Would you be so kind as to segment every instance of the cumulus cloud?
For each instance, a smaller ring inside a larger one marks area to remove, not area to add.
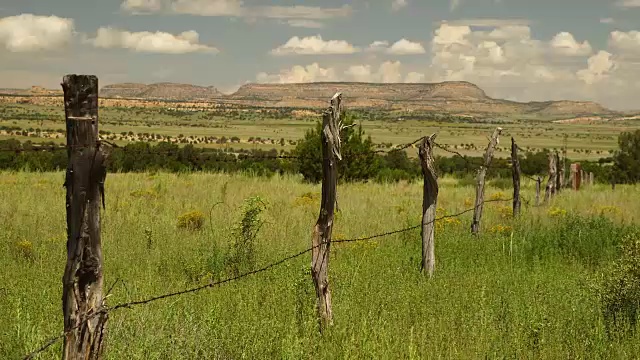
[[[291,38],[284,44],[271,51],[272,55],[280,56],[287,55],[317,55],[340,54],[352,54],[357,52],[360,50],[346,41],[342,40],[323,40],[320,35],[301,38],[297,36]]]
[[[58,17],[53,15],[49,16],[39,16],[31,14],[23,14],[19,15],[0,18],[0,46],[2,46],[11,52],[30,52],[59,49],[69,44],[74,34],[74,21],[71,19]]]
[[[313,63],[313,64],[305,66],[298,65],[294,66],[290,69],[281,70],[278,74],[269,74],[265,72],[259,73],[256,77],[257,82],[262,83],[306,83],[311,82],[334,81],[338,79],[334,68],[321,68],[318,63]]]
[[[404,39],[401,39],[395,43],[389,48],[387,49],[387,53],[394,55],[422,54],[426,53],[426,51],[422,44]]]
[[[413,42],[403,38],[390,46],[390,43],[387,41],[375,41],[368,46],[367,51],[372,52],[383,52],[392,55],[408,55],[423,54],[427,52],[421,43]]]
[[[614,64],[612,60],[612,54],[606,51],[601,50],[596,54],[590,57],[587,62],[588,67],[577,72],[577,76],[587,84],[592,84],[601,80],[611,71],[614,69]]]
[[[609,40],[609,46],[612,48],[630,55],[640,55],[640,31],[632,31],[626,32],[618,31],[614,31],[610,33]]]
[[[570,56],[582,56],[589,55],[592,51],[591,46],[587,40],[582,43],[577,42],[573,35],[568,32],[560,32],[554,36],[550,43],[551,47],[559,54]]]
[[[123,11],[137,14],[146,13],[151,13],[158,12],[162,9],[163,5],[161,0],[127,0],[122,3],[120,7]]]
[[[391,8],[392,6],[392,10],[397,11],[407,6],[408,4],[407,0],[393,0],[392,3]]]
[[[450,46],[455,44],[464,45],[468,44],[467,36],[471,34],[471,28],[468,26],[459,26],[451,25],[444,23],[435,31],[435,35],[433,38],[433,43],[437,46]]]
[[[199,43],[199,34],[194,31],[186,31],[176,35],[160,31],[152,32],[147,31],[139,32],[133,32],[107,27],[102,27],[98,29],[96,37],[88,41],[96,47],[101,48],[123,48],[138,52],[158,53],[167,54],[181,54],[198,52],[209,53],[216,53],[219,51],[214,47]]]

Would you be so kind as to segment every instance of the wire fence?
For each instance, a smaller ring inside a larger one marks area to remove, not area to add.
[[[136,306],[146,305],[160,300],[198,292],[209,289],[245,278],[254,275],[268,271],[278,266],[300,257],[311,252],[315,249],[327,243],[321,243],[317,245],[310,247],[298,252],[284,257],[260,268],[218,281],[205,284],[200,286],[154,296],[144,299],[120,303],[113,306],[102,305],[103,307],[92,313],[83,315],[81,322],[74,327],[51,338],[40,347],[25,356],[25,360],[33,358],[64,338],[67,334],[79,328],[83,323],[96,317],[122,309],[130,309]],[[475,210],[476,206],[450,215],[444,215],[431,221],[399,229],[373,235],[348,239],[331,240],[330,244],[359,242],[363,242],[390,236],[415,230],[427,225],[449,218],[456,218]],[[487,203],[506,202],[512,201],[513,197],[508,199],[496,199],[486,200],[480,203],[477,207],[481,206]],[[108,294],[112,291],[110,288]]]

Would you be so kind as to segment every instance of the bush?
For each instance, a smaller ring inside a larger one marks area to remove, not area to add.
[[[609,335],[620,334],[634,331],[636,327],[638,316],[638,310],[640,306],[640,234],[636,233],[625,237],[622,243],[620,258],[614,262],[610,269],[602,275],[598,288],[599,298],[604,319]]]
[[[204,222],[205,216],[202,212],[198,211],[192,211],[182,215],[178,217],[177,228],[185,229],[193,231],[202,229]]]
[[[255,266],[256,242],[257,235],[264,222],[260,217],[261,213],[265,210],[266,204],[260,197],[256,196],[245,200],[242,210],[242,214],[240,222],[235,228],[233,232],[234,238],[231,251],[227,263],[231,270],[234,276],[238,276],[240,273],[253,270]]]

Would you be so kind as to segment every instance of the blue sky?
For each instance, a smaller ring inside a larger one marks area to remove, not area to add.
[[[597,101],[616,109],[640,108],[636,95],[640,90],[640,0],[597,1],[593,0],[378,0],[326,1],[186,0],[3,0],[0,4],[0,87],[57,86],[65,73],[89,73],[99,75],[101,85],[119,82],[176,82],[215,86],[228,93],[247,82],[369,81],[374,82],[435,82],[453,80],[471,81],[484,88],[490,96],[522,101],[568,99]]]

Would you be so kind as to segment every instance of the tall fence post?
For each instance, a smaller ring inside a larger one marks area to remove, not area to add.
[[[556,176],[557,171],[556,170],[556,155],[553,153],[549,153],[548,159],[549,161],[549,177],[546,188],[545,195],[545,202],[548,202],[555,193],[555,188],[557,179]]]
[[[499,142],[498,138],[501,133],[502,129],[499,127],[494,130],[484,156],[484,164],[478,170],[476,192],[476,197],[473,218],[471,226],[471,230],[472,234],[477,235],[480,229],[480,223],[483,211],[485,178],[487,169],[490,166],[495,149]]]
[[[63,348],[63,359],[70,360],[100,359],[102,355],[103,343],[107,318],[107,314],[103,312],[103,258],[101,246],[100,205],[104,196],[103,192],[106,170],[104,162],[105,158],[98,141],[98,80],[96,76],[78,75],[66,75],[63,79],[64,102],[66,123],[68,164],[65,178],[67,227],[67,260],[63,277],[63,292],[62,296],[65,334]]]
[[[517,152],[518,148],[513,137],[511,137],[511,143],[512,141],[511,150],[512,173],[513,185],[513,217],[516,218],[520,213],[521,208],[520,189],[520,166]]]
[[[328,278],[328,267],[333,223],[336,201],[338,161],[342,160],[341,153],[341,142],[340,138],[342,107],[342,93],[336,93],[331,100],[330,107],[323,113],[322,149],[323,158],[322,167],[322,193],[319,217],[314,228],[312,239],[312,262],[311,271],[316,291],[318,316],[321,330],[333,323],[331,296]]]
[[[538,176],[537,175],[536,182],[536,198],[535,203],[536,207],[540,205],[540,193],[541,189],[542,177]]]
[[[424,179],[423,192],[423,205],[422,228],[422,254],[421,271],[428,273],[429,277],[432,277],[435,269],[435,239],[434,234],[437,204],[437,200],[439,189],[437,181],[437,175],[435,170],[433,154],[434,141],[437,134],[433,134],[429,137],[425,137],[422,142],[419,148],[419,155]]]

